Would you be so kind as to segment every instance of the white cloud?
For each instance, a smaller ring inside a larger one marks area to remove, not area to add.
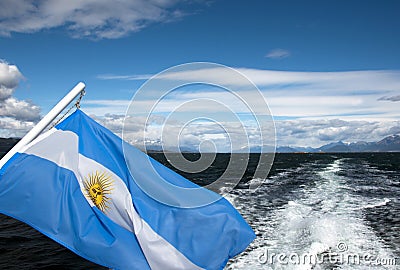
[[[166,118],[159,116],[152,119],[146,124],[146,119],[143,117],[131,117],[125,122],[124,139],[139,147],[142,146],[144,141],[154,145],[162,145],[168,150],[176,150],[177,144],[183,149],[199,149],[199,145],[208,145],[203,142],[211,142],[208,149],[212,149],[211,144],[215,145],[215,149],[221,152],[230,152],[232,148],[235,151],[248,147],[255,147],[261,145],[260,133],[255,127],[247,126],[245,134],[237,122],[222,122],[216,123],[200,121],[191,123],[187,126],[182,122],[165,122]],[[276,121],[277,146],[307,146],[318,147],[331,142],[342,141],[347,142],[368,141],[377,141],[387,136],[400,133],[400,121],[361,121],[357,120],[347,121],[339,119],[320,119],[316,120],[286,120]],[[94,118],[116,133],[121,136],[125,115],[108,115],[104,117]]]
[[[400,133],[400,110],[396,101],[400,92],[400,71],[394,70],[347,71],[339,72],[299,72],[263,70],[239,68],[238,71],[246,76],[258,86],[263,96],[268,102],[276,122],[278,145],[320,146],[329,142],[341,140],[351,142],[360,140],[373,141],[381,139],[385,136]],[[241,120],[247,124],[248,116],[252,113],[236,95],[245,96],[250,105],[260,99],[259,95],[250,91],[243,77],[239,78],[234,77],[224,69],[212,68],[196,70],[183,70],[179,72],[162,74],[159,78],[160,83],[165,80],[167,86],[172,81],[184,84],[192,82],[205,82],[213,84],[226,86],[232,90],[234,94],[224,91],[206,87],[187,90],[183,87],[171,93],[154,107],[156,113],[168,113],[179,110],[182,115],[178,120],[186,120],[199,112],[212,118],[225,114],[219,122],[233,129],[234,123],[232,117],[228,117],[227,108],[231,109]],[[210,135],[213,129],[206,129],[198,124],[191,127],[189,132],[183,133],[182,142],[189,144],[195,144],[206,138],[210,138],[216,134]],[[144,108],[148,108],[158,100],[160,94],[156,91],[148,91],[144,99],[136,102],[134,110],[139,112]],[[117,112],[122,100],[113,105],[113,101],[102,100],[95,108],[98,112],[108,110],[122,114],[126,111],[126,107]],[[254,129],[253,133],[248,133],[248,138],[256,142],[258,138],[254,125],[250,123],[249,127]],[[157,142],[160,133],[159,126],[152,129],[151,138]],[[116,79],[122,79],[127,80],[139,78],[150,77],[150,75],[134,75]],[[186,102],[197,99],[204,99],[205,101],[187,106],[183,106]],[[226,149],[226,142],[222,139],[216,140],[219,148]],[[251,108],[255,114],[261,114],[257,108]],[[223,106],[215,106],[214,101],[219,101]],[[214,125],[215,130],[221,131]],[[174,128],[178,128],[178,122]]]
[[[277,121],[276,124],[278,145],[301,146],[307,146],[318,147],[330,142],[342,141],[347,142],[368,141],[377,141],[389,135],[400,133],[400,121],[359,121],[355,120],[351,121],[346,121],[338,119],[319,119],[317,120],[295,120]]]
[[[355,119],[398,119],[400,115],[396,102],[383,102],[387,101],[397,101],[400,91],[400,70],[375,70],[331,72],[311,72],[277,71],[240,68],[235,69],[246,77],[236,75],[225,68],[207,68],[195,70],[183,70],[179,72],[168,72],[157,76],[160,86],[164,80],[166,86],[171,80],[183,85],[192,82],[205,82],[209,84],[222,85],[236,93],[245,96],[255,102],[260,96],[248,93],[252,82],[259,88],[270,105],[272,112],[275,116],[306,117],[321,117]],[[175,98],[164,102],[166,110],[175,108],[185,97],[218,99],[222,93],[206,90],[202,91],[181,93]],[[135,75],[118,78],[116,74],[112,79],[131,79],[149,77],[149,75]],[[226,98],[226,103],[238,110],[231,98]],[[158,94],[156,90],[152,98],[149,92],[148,102]],[[212,110],[216,108],[196,108],[199,110],[203,109]]]
[[[72,1],[56,0],[44,0],[40,1],[30,0],[2,0],[0,3],[0,35],[6,36],[10,36],[12,32],[23,33],[31,33],[46,29],[61,27],[67,28],[71,35],[75,37],[104,38],[118,38],[140,30],[152,23],[161,22],[167,22],[183,16],[183,12],[175,7],[179,0],[121,0],[117,1],[101,0],[76,0]]]
[[[23,78],[23,76],[19,70],[15,65],[10,65],[4,61],[0,60],[0,100],[4,100],[10,97],[15,89]]]
[[[152,74],[132,75],[123,75],[105,74],[101,74],[97,76],[98,79],[105,80],[145,80],[149,79],[154,75]]]
[[[99,116],[103,116],[106,114],[112,115],[115,114],[125,114],[126,111],[131,101],[127,100],[89,100],[83,99],[81,104],[84,109],[85,107],[85,111],[90,114]]]
[[[4,117],[0,117],[0,137],[5,138],[12,137],[19,138],[25,135],[28,131],[34,127],[36,123],[33,122],[21,121],[14,118]]]
[[[0,105],[0,116],[5,117],[10,117],[21,121],[36,122],[40,120],[40,108],[34,104],[28,101],[20,100],[15,98],[11,97],[2,102]]]
[[[23,100],[19,100],[12,96],[20,81],[24,78],[22,74],[15,65],[11,65],[1,60],[0,65],[0,136],[5,137],[19,137],[23,135],[34,126],[35,123],[40,120],[40,108],[31,102]]]
[[[267,58],[274,59],[280,59],[285,58],[290,56],[290,52],[287,50],[282,49],[278,48],[276,49],[270,50],[266,55],[265,57]]]
[[[157,76],[157,78],[165,80],[172,80],[182,82],[206,82],[215,84],[242,87],[248,86],[249,80],[259,87],[264,88],[270,92],[275,90],[280,91],[301,91],[310,93],[314,91],[322,92],[341,93],[356,94],[360,91],[378,91],[382,93],[396,91],[400,91],[400,70],[373,70],[351,71],[325,72],[307,72],[267,70],[243,68],[236,68],[234,69],[249,79],[247,80],[239,76],[234,76],[235,73],[226,68],[204,68],[206,69],[189,70],[185,70],[178,72],[168,72]],[[99,75],[99,79],[138,80],[148,79],[152,76],[148,74],[134,74],[132,75]]]
[[[260,144],[259,136],[257,130],[253,128],[247,128],[246,134],[237,122],[223,122],[218,123],[202,121],[187,123],[176,121],[169,121],[166,117],[154,115],[147,121],[146,117],[135,116],[125,119],[125,115],[107,115],[103,117],[93,117],[98,121],[117,134],[122,137],[122,128],[124,128],[123,134],[123,138],[127,141],[140,148],[145,144],[143,143],[162,146],[169,150],[177,151],[178,147],[182,149],[199,149],[200,146],[203,151],[215,149],[220,152],[230,152],[231,148],[236,151],[244,148],[248,146],[255,146]],[[253,140],[249,140],[248,137],[253,137]]]

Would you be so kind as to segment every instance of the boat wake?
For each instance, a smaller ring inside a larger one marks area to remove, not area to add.
[[[285,198],[293,197],[284,204],[264,212],[254,213],[255,208],[256,197],[261,194],[254,194],[252,205],[239,199],[243,194],[234,200],[246,218],[246,212],[252,212],[250,216],[257,217],[251,222],[258,236],[246,252],[231,262],[227,269],[367,269],[382,269],[382,265],[372,265],[362,261],[340,261],[339,259],[348,256],[353,260],[367,255],[376,258],[393,259],[394,255],[391,251],[369,226],[364,218],[362,209],[380,207],[390,203],[390,199],[368,199],[356,195],[349,184],[350,179],[341,174],[344,166],[344,158],[333,162],[319,172],[314,171],[308,174],[309,179],[308,184],[304,184],[287,194]],[[257,201],[264,205],[264,209],[268,210],[268,202]],[[258,193],[268,192],[268,187],[264,187]],[[337,254],[336,260],[332,260],[332,254]],[[274,182],[280,182],[285,180],[277,178]]]

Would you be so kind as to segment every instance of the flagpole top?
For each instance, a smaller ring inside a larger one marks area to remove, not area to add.
[[[48,125],[52,123],[57,116],[81,93],[81,98],[85,93],[85,89],[86,85],[82,82],[78,82],[75,87],[71,90],[51,109],[49,113],[42,118],[14,147],[0,160],[0,170],[4,165],[13,155],[19,151],[24,147],[35,139]]]

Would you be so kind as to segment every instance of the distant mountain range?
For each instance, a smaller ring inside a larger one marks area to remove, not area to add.
[[[393,135],[385,138],[377,142],[364,142],[346,143],[341,141],[327,144],[317,148],[309,147],[283,146],[279,146],[276,148],[276,152],[281,153],[320,153],[327,152],[325,153],[340,152],[400,152],[400,135]],[[159,152],[163,151],[161,144],[161,142],[152,142],[154,141],[146,143],[146,148],[148,152]],[[249,152],[254,153],[258,153],[262,151],[262,149],[271,149],[271,147],[266,147],[257,146],[255,147],[251,147]],[[198,150],[187,147],[179,149],[183,152],[198,152]],[[249,151],[246,149],[241,149],[238,153],[244,153]],[[174,150],[168,148],[163,150],[165,151],[169,151],[173,152]]]
[[[317,148],[307,147],[288,147],[290,146],[277,147],[276,152],[283,153],[306,152],[315,153],[328,152],[326,153],[339,152],[400,152],[400,135],[393,135],[385,138],[379,141],[375,142],[364,142],[346,143],[341,141],[327,144]]]
[[[341,141],[327,144],[317,148],[307,147],[283,146],[277,147],[276,152],[281,153],[318,153],[347,152],[400,152],[400,135],[391,135],[379,141],[375,142],[364,142],[346,143]],[[16,138],[0,138],[0,154],[5,153],[16,143],[20,140]],[[163,151],[162,147],[160,143],[161,142],[151,143],[150,142],[146,144],[147,151],[152,152],[158,152]],[[197,152],[197,149],[187,148],[181,149],[182,152]],[[250,149],[250,152],[257,153],[261,151],[261,147],[255,147]],[[238,152],[248,152],[243,150]],[[168,151],[169,149],[164,149],[164,150]],[[173,152],[174,150],[170,149]]]

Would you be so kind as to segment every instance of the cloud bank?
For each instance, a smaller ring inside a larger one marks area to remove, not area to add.
[[[221,152],[230,152],[232,147],[235,152],[247,147],[259,147],[261,140],[259,136],[259,131],[255,128],[247,127],[247,135],[248,141],[243,138],[243,133],[237,122],[229,122],[229,121],[217,123],[205,122],[197,122],[186,125],[182,122],[174,122],[163,125],[165,118],[159,116],[148,121],[146,127],[146,118],[132,117],[125,121],[124,138],[131,143],[138,146],[143,145],[143,137],[148,145],[163,145],[168,150],[176,150],[176,143],[169,143],[173,141],[165,136],[177,136],[177,131],[179,131],[179,147],[184,150],[190,149],[194,149],[198,150],[200,145],[206,145],[205,141],[211,142],[215,145],[215,149]],[[378,121],[348,121],[340,119],[321,119],[317,120],[284,120],[276,121],[277,146],[307,146],[318,147],[328,143],[340,141],[348,142],[367,141],[365,142],[377,141],[387,136],[394,134],[400,134],[400,120],[382,122]],[[95,119],[120,136],[122,136],[122,131],[125,115],[109,114],[102,117],[92,115]],[[201,149],[213,151],[213,147]],[[229,135],[226,130],[230,130]],[[232,145],[231,141],[236,142]]]
[[[245,76],[258,87],[268,102],[274,117],[307,118],[343,118],[347,120],[399,120],[400,114],[397,103],[400,91],[400,70],[376,70],[329,72],[306,72],[266,70],[242,68],[237,68],[237,70]],[[199,70],[170,73],[160,77],[166,81],[178,81],[183,84],[191,82],[205,82],[217,85],[229,85],[237,89],[238,94],[247,90],[244,80],[232,77],[223,69],[214,68]],[[218,99],[222,92],[212,91],[206,89],[195,93],[191,91],[181,93],[175,97],[164,101],[166,110],[175,107],[177,103],[189,98],[213,98]],[[99,76],[98,79],[136,80],[149,78],[149,74],[142,75],[117,75]],[[242,112],[237,105],[235,112]],[[234,106],[228,97],[226,102]],[[207,111],[215,108],[202,108]],[[147,101],[151,102],[151,94]],[[103,100],[103,104],[108,102]],[[255,99],[259,97],[255,95]]]
[[[342,141],[348,142],[363,141],[377,141],[386,136],[400,133],[400,111],[397,103],[400,91],[400,70],[374,70],[327,72],[306,72],[263,70],[258,69],[238,68],[237,70],[257,85],[269,105],[275,121],[277,136],[277,145],[304,146],[318,147],[329,142]],[[232,95],[205,86],[203,88],[184,90],[169,95],[159,102],[154,112],[161,114],[173,111],[189,100],[199,99],[222,100],[236,113],[240,116],[242,121],[246,124],[246,108]],[[230,85],[237,89],[237,95],[249,91],[242,80],[232,77],[222,69],[215,69],[191,70],[166,74],[161,80],[185,83],[202,81],[218,85]],[[196,122],[192,124],[182,135],[182,146],[196,148],[196,144],[207,138],[214,138],[220,149],[227,149],[226,133],[215,125]],[[94,106],[86,109],[100,115],[102,111],[110,111],[117,115],[123,113],[122,106],[129,107],[129,100],[123,101],[92,100],[87,103]],[[219,106],[211,106],[205,102],[195,106],[181,107],[182,113],[188,115],[194,112],[204,112],[211,116],[223,113]],[[134,75],[104,75],[97,78],[105,80],[143,80],[152,76],[150,74]],[[148,98],[135,103],[137,111],[154,103],[154,96],[149,92]],[[152,141],[160,141],[160,126],[155,124],[152,128],[153,133],[148,133]],[[225,127],[229,127],[233,130],[236,123],[227,118],[221,124]],[[249,138],[257,143],[257,133],[255,127],[253,134],[250,127]],[[132,138],[143,134],[143,130],[132,131]],[[183,126],[184,122],[165,128],[172,130]],[[109,120],[103,120],[106,125],[112,126]],[[260,96],[246,95],[252,99],[256,99]]]
[[[19,100],[12,95],[20,82],[24,77],[17,67],[17,66],[9,64],[3,61],[0,61],[0,137],[21,137],[34,126],[36,122],[40,120],[40,108],[31,102],[23,100]]]
[[[58,27],[65,27],[73,37],[81,38],[84,37],[99,39],[105,38],[110,39],[119,38],[140,30],[152,23],[167,22],[184,16],[183,11],[175,8],[176,4],[184,1],[174,0],[121,0],[117,1],[101,0],[81,0],[75,1],[53,0],[2,0],[0,3],[0,35],[5,36],[10,36],[12,32],[19,33],[33,33],[46,29],[50,29]]]

